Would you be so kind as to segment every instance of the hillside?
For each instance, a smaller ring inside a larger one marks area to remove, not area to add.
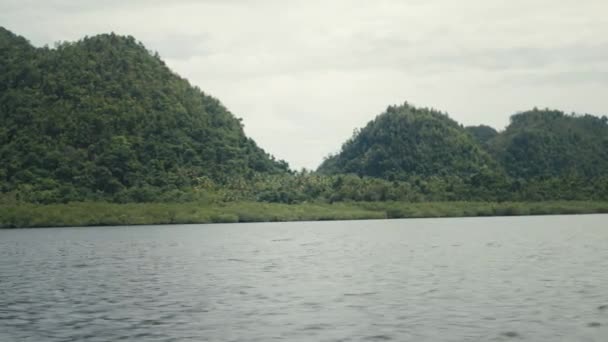
[[[450,176],[467,177],[483,170],[496,170],[495,165],[490,157],[467,131],[445,114],[431,109],[417,108],[406,103],[401,106],[392,106],[369,123],[344,144],[340,153],[325,160],[319,168],[319,172],[327,174],[347,173],[389,179],[406,179],[413,176],[427,177],[434,176]]]
[[[480,173],[501,177],[506,176],[524,181],[540,178],[566,177],[580,179],[594,179],[608,176],[608,118],[589,115],[566,114],[560,111],[536,109],[512,115],[509,127],[499,132],[487,125],[471,126],[464,128],[445,114],[433,110],[416,108],[407,104],[400,106],[392,106],[365,126],[343,145],[341,152],[326,159],[318,169],[321,174],[352,174],[389,179],[407,179],[412,176],[429,177],[433,176],[446,177],[454,176],[466,179]]]
[[[107,198],[120,199],[126,201],[191,186],[201,177],[220,182],[233,177],[250,177],[257,173],[283,173],[288,171],[287,163],[275,160],[244,134],[242,123],[219,102],[171,71],[157,55],[150,52],[133,38],[109,34],[88,37],[76,42],[59,44],[55,49],[33,47],[26,39],[0,28],[0,135],[0,179],[2,192],[12,192],[29,200],[47,202]]]
[[[488,149],[510,176],[522,178],[551,177],[575,177],[592,178],[608,174],[608,120],[605,116],[601,118],[590,115],[570,115],[554,110],[534,110],[512,115],[510,124],[506,129],[487,141]]]

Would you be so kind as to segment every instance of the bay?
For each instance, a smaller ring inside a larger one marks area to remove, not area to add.
[[[302,341],[608,341],[608,215],[554,216],[237,224],[64,228],[0,230],[0,341],[267,341],[271,340]]]

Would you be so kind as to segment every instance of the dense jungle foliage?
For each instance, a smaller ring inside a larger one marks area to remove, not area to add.
[[[535,201],[557,199],[608,199],[608,119],[604,116],[600,118],[590,115],[565,114],[559,111],[538,109],[513,115],[509,126],[502,133],[483,125],[464,128],[444,114],[433,110],[416,108],[406,103],[399,107],[392,106],[365,126],[343,145],[340,153],[326,158],[318,171],[323,174],[336,175],[348,173],[366,177],[377,177],[400,184],[408,184],[421,200],[496,200]]]
[[[476,126],[469,126],[464,129],[475,138],[474,139],[483,146],[485,147],[490,140],[498,135],[498,132],[493,128],[489,126],[485,125],[480,125]]]
[[[351,173],[363,176],[377,177],[390,180],[407,179],[412,176],[429,177],[467,177],[484,170],[496,172],[497,168],[490,156],[482,149],[472,136],[465,131],[460,125],[445,114],[431,109],[419,109],[406,103],[401,106],[390,106],[384,113],[368,123],[364,128],[354,133],[353,137],[344,144],[340,153],[326,159],[319,168],[319,172],[326,174]]]
[[[594,178],[608,175],[608,119],[605,115],[601,118],[587,114],[583,115],[567,114],[554,110],[535,110],[512,115],[510,124],[504,131],[487,141],[488,150],[510,176],[519,178],[572,177]]]
[[[536,109],[512,115],[510,125],[501,133],[486,125],[463,127],[444,114],[433,110],[416,108],[406,103],[399,107],[392,106],[365,126],[343,145],[340,153],[327,158],[319,168],[319,172],[327,174],[351,173],[366,176],[404,180],[415,177],[451,176],[466,177],[490,173],[529,180],[554,177],[587,178],[601,177],[608,174],[608,118],[589,115],[566,114],[560,111]]]
[[[74,43],[60,43],[54,49],[33,47],[23,38],[0,27],[0,183],[2,193],[16,193],[29,200],[47,202],[73,200],[115,198],[136,199],[132,193],[144,191],[169,192],[194,186],[193,181],[204,175],[218,182],[234,177],[251,177],[257,173],[285,173],[289,169],[285,162],[275,160],[244,134],[241,121],[234,116],[216,99],[206,94],[172,72],[157,55],[151,53],[133,38],[107,34],[86,38]]]
[[[514,115],[509,126],[501,133],[488,126],[463,127],[443,112],[409,105],[392,106],[353,135],[342,147],[341,152],[326,159],[316,172],[290,170],[286,162],[276,160],[245,136],[241,122],[220,103],[169,70],[159,56],[148,51],[133,38],[109,34],[86,38],[74,43],[60,43],[54,48],[35,48],[25,39],[0,27],[0,206],[26,202],[48,204],[80,201],[139,202],[184,202],[217,203],[248,201],[285,203],[324,202],[331,203],[351,201],[361,202],[512,201],[544,201],[557,200],[608,201],[608,119],[587,115],[570,115],[557,111],[537,109]]]

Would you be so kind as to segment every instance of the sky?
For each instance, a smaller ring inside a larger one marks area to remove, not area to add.
[[[407,103],[440,110],[464,125],[486,124],[500,130],[508,124],[510,115],[535,107],[559,109],[564,111],[605,115],[608,111],[608,2],[604,0],[317,0],[73,0],[0,0],[0,25],[26,38],[37,46],[111,32],[133,36],[162,57],[172,69],[208,94],[216,97],[236,116],[243,119],[246,133],[268,152],[289,162],[292,167],[315,169],[326,155],[338,152],[343,142],[390,105]]]

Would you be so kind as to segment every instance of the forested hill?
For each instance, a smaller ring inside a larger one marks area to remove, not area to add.
[[[350,173],[389,179],[408,179],[413,176],[425,178],[437,176],[444,177],[450,176],[466,179],[477,174],[483,179],[489,176],[493,181],[500,177],[504,183],[509,178],[518,182],[528,182],[538,179],[575,179],[579,180],[605,178],[608,174],[608,118],[589,115],[566,114],[560,111],[535,109],[513,115],[509,126],[503,131],[499,132],[488,126],[483,125],[464,128],[444,114],[428,109],[419,109],[406,104],[398,107],[393,106],[370,122],[343,145],[340,153],[325,160],[319,168],[319,172],[330,174]]]
[[[510,176],[520,178],[553,177],[577,177],[590,178],[608,175],[608,120],[605,116],[601,118],[590,115],[568,115],[558,110],[534,110],[517,114],[512,116],[510,125],[504,130],[487,141],[487,146],[490,152],[504,168]]]
[[[390,179],[407,179],[413,176],[429,177],[434,176],[450,176],[467,177],[482,171],[496,171],[496,165],[488,154],[482,149],[477,141],[461,126],[445,114],[431,109],[417,108],[406,103],[400,106],[391,106],[383,113],[370,122],[343,145],[340,153],[325,160],[319,168],[319,172],[328,174],[347,173]]]
[[[0,180],[3,192],[15,191],[45,201],[89,199],[93,197],[122,196],[127,200],[155,189],[163,192],[193,185],[202,176],[219,182],[230,177],[248,177],[258,173],[283,173],[289,171],[285,161],[276,161],[244,134],[241,122],[219,102],[171,71],[157,55],[151,53],[132,37],[105,34],[87,38],[71,43],[61,43],[54,49],[34,47],[26,40],[0,27]]]

